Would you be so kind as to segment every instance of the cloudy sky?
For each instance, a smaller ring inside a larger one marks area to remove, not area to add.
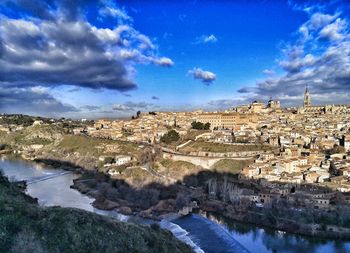
[[[346,1],[308,1],[213,1],[179,1],[153,0],[144,1],[128,0],[85,0],[1,0],[0,5],[0,113],[22,113],[54,117],[91,118],[109,118],[128,117],[138,111],[179,110],[192,110],[200,108],[211,110],[225,109],[257,99],[266,102],[270,97],[281,100],[283,106],[297,106],[301,104],[303,92],[307,84],[311,92],[313,104],[334,103],[350,103],[350,8]]]

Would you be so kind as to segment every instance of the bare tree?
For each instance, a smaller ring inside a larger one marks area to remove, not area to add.
[[[217,191],[217,180],[215,179],[209,179],[207,183],[208,189],[208,191],[209,195],[214,196],[216,197]]]
[[[142,165],[149,165],[153,164],[156,160],[162,156],[162,150],[160,146],[158,145],[155,146],[151,148],[151,147],[146,147],[140,155],[139,160]]]
[[[240,188],[231,184],[231,186],[229,192],[229,196],[230,202],[233,204],[235,204],[239,203],[243,192],[244,191]]]
[[[229,191],[229,185],[227,181],[227,176],[224,176],[224,180],[222,184],[221,185],[221,196],[223,201],[226,202],[228,193]]]

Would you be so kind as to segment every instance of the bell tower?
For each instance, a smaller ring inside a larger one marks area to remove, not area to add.
[[[307,85],[304,93],[304,104],[303,102],[304,107],[312,106],[311,105],[311,99],[310,94],[308,88],[308,87]]]

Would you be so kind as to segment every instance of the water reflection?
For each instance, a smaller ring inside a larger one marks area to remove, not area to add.
[[[58,205],[64,207],[80,208],[94,213],[95,209],[91,205],[93,199],[69,187],[73,184],[73,180],[78,176],[74,174],[59,175],[64,171],[57,169],[51,169],[36,163],[29,162],[11,157],[7,158],[1,158],[0,167],[8,178],[13,181],[18,180],[27,180],[29,181],[34,178],[39,178],[44,176],[57,174],[58,176],[47,180],[34,183],[27,186],[26,192],[31,196],[38,199],[40,205],[50,206],[54,206]]]
[[[227,219],[211,213],[206,213],[207,218],[216,222],[227,228],[232,234],[234,238],[251,252],[272,253],[341,253],[350,252],[350,242],[329,240],[313,237],[296,235],[280,231],[276,231],[271,229],[263,229],[252,225],[234,221],[233,220]]]

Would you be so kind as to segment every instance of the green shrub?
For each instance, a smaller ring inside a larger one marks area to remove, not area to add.
[[[171,130],[169,131],[160,138],[161,142],[163,142],[167,144],[171,144],[170,143],[178,141],[180,138],[180,137],[177,131],[173,130]]]
[[[188,246],[175,239],[171,233],[157,228],[116,221],[115,219],[76,209],[56,207],[42,208],[33,199],[26,195],[13,184],[12,184],[4,177],[0,175],[0,252],[14,252],[18,253],[27,252],[51,252],[84,253],[102,252],[106,253],[123,252],[193,252]],[[146,194],[146,198],[151,199],[149,195]],[[143,192],[139,197],[145,196]]]
[[[202,130],[206,130],[210,129],[210,123],[208,122],[204,124],[201,122],[193,121],[191,124],[191,125],[193,129]]]

